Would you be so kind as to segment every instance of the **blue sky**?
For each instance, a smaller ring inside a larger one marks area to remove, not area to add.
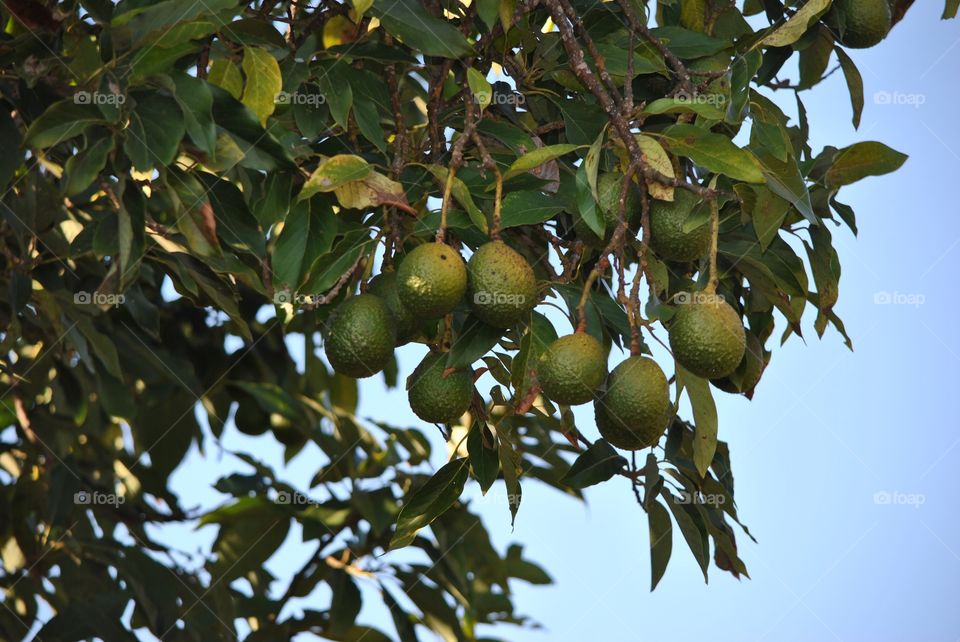
[[[730,442],[740,515],[760,544],[740,538],[740,552],[753,578],[739,582],[713,568],[708,587],[683,542],[676,539],[668,572],[655,593],[650,593],[647,523],[625,479],[589,489],[587,505],[528,481],[515,528],[511,530],[504,489],[500,483],[476,505],[499,548],[516,541],[556,579],[553,587],[514,586],[518,609],[544,623],[544,631],[501,630],[492,633],[517,642],[600,640],[844,640],[960,641],[960,533],[957,468],[960,463],[960,329],[955,267],[960,258],[960,219],[955,191],[960,173],[960,143],[955,116],[960,95],[955,79],[960,47],[958,22],[941,22],[942,1],[918,2],[886,41],[874,49],[851,52],[865,79],[866,105],[860,130],[853,131],[847,89],[839,72],[803,97],[808,110],[813,148],[877,139],[911,156],[901,171],[842,189],[840,200],[856,208],[861,235],[834,233],[843,266],[839,311],[855,344],[850,353],[834,331],[817,341],[808,309],[806,343],[794,337],[776,353],[752,402],[718,393],[721,438]],[[209,442],[206,464],[194,451],[171,482],[187,505],[215,505],[224,499],[208,486],[238,465]],[[361,416],[390,416],[397,423],[416,423],[401,391],[385,392],[376,377],[362,383]],[[224,447],[255,452],[280,469],[283,455],[270,439],[250,439],[229,431]],[[288,577],[310,551],[293,535],[267,566],[281,577]],[[286,467],[281,476],[305,489],[323,456],[309,447]],[[181,528],[169,533],[186,549],[211,541],[216,531]],[[370,592],[360,619],[393,631],[377,599]],[[414,367],[424,349],[418,345],[401,351],[402,377]],[[585,434],[595,438],[590,411],[578,412]],[[793,94],[783,93],[781,106],[794,115]],[[327,595],[322,587],[309,600],[325,606]],[[437,435],[435,453],[441,458],[446,450]]]

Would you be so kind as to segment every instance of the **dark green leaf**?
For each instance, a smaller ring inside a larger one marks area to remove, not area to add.
[[[584,488],[610,479],[626,466],[627,462],[614,448],[603,439],[598,439],[589,448],[580,454],[570,469],[560,481],[574,488]]]
[[[442,466],[429,481],[418,489],[403,507],[397,519],[397,529],[389,545],[390,549],[402,548],[409,545],[415,538],[418,531],[428,525],[457,501],[462,493],[468,476],[469,467],[467,458],[458,458]]]
[[[649,508],[648,515],[651,561],[651,592],[655,589],[666,569],[672,550],[672,523],[667,509],[658,502],[653,502]]]

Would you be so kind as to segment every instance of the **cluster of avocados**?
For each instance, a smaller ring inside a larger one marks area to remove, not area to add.
[[[396,348],[417,338],[425,321],[438,319],[452,312],[469,291],[468,302],[474,315],[488,325],[504,329],[513,327],[530,314],[537,302],[536,280],[533,269],[523,256],[502,241],[496,240],[480,246],[466,264],[456,249],[442,243],[424,243],[408,253],[396,271],[384,271],[371,280],[365,293],[350,297],[339,306],[332,316],[325,332],[325,353],[332,368],[338,373],[355,378],[369,377],[384,369]],[[444,354],[430,352],[419,365],[410,380],[408,397],[411,408],[420,419],[435,423],[451,423],[468,410],[473,397],[473,375],[468,369],[446,371]]]
[[[527,259],[500,239],[482,244],[465,263],[458,250],[441,242],[423,243],[406,254],[395,271],[384,271],[371,280],[363,293],[348,297],[334,312],[325,331],[326,358],[337,373],[356,378],[373,376],[388,364],[395,348],[421,337],[425,323],[445,317],[466,299],[473,316],[491,327],[506,330],[526,322],[538,301],[537,278]],[[534,369],[543,396],[565,407],[592,402],[599,432],[608,442],[623,449],[636,450],[657,444],[673,414],[667,377],[653,358],[634,354],[608,372],[606,351],[596,337],[580,329],[545,346]],[[718,389],[733,393],[751,393],[765,367],[762,340],[744,328],[737,310],[710,290],[678,298],[668,328],[670,348],[678,364],[691,374],[711,380]],[[677,189],[673,201],[650,201],[650,246],[660,260],[679,263],[701,261],[709,255],[712,237],[709,218],[693,214],[702,203],[695,193]],[[425,422],[454,423],[468,410],[474,398],[474,377],[471,368],[447,368],[446,353],[430,351],[408,379],[408,401],[413,412]],[[602,239],[580,221],[573,226],[578,239],[593,247],[603,247],[616,225],[622,174],[610,173],[598,177],[599,209],[607,225],[607,239]],[[637,194],[627,193],[628,225],[636,233],[640,218]]]

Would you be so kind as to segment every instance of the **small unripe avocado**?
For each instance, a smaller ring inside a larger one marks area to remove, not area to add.
[[[654,360],[640,356],[632,356],[614,368],[608,377],[605,388],[598,395],[594,403],[595,418],[600,435],[613,445],[628,450],[637,450],[657,444],[666,427],[671,413],[668,382],[662,370]]]
[[[427,243],[417,247],[407,255],[397,270],[397,287],[400,300],[408,309],[425,318],[439,318],[452,311],[463,297],[467,286],[467,271],[463,260],[459,253],[448,245],[437,243]]]
[[[599,175],[597,186],[599,202],[599,211],[605,222],[605,235],[602,240],[597,235],[581,217],[576,217],[574,224],[574,230],[580,240],[590,246],[601,249],[610,241],[615,229],[619,222],[619,199],[624,174],[617,172],[609,172]],[[638,195],[635,188],[632,184],[627,193],[625,213],[628,225],[633,229],[639,217]]]
[[[413,372],[408,383],[408,399],[411,409],[420,419],[432,423],[452,423],[458,420],[469,408],[473,393],[473,379],[470,370],[459,369],[443,377],[447,353],[429,353]]]
[[[471,257],[468,263],[469,303],[475,315],[486,324],[500,328],[509,328],[530,315],[536,303],[536,279],[533,269],[524,257],[500,240],[483,244]]]
[[[562,336],[549,345],[539,359],[537,373],[542,392],[554,402],[566,405],[575,405],[585,403],[593,399],[596,390],[603,382],[606,372],[606,360],[603,348],[599,342],[589,334],[583,333]]]
[[[733,372],[742,360],[745,349],[745,331],[738,313],[719,296],[697,293],[691,302],[679,305],[669,328],[669,344],[678,363],[693,374],[705,378],[722,378]]]
[[[368,287],[368,291],[382,298],[394,320],[396,330],[398,346],[406,344],[417,336],[421,330],[419,320],[400,300],[396,285],[397,281],[396,272],[388,271],[378,275],[371,280]]]
[[[700,199],[694,194],[685,190],[675,189],[673,202],[653,200],[650,208],[651,246],[660,257],[667,260],[684,262],[696,260],[706,255],[709,251],[711,239],[711,229],[708,221],[688,232],[684,232],[684,224]]]
[[[373,294],[363,294],[349,298],[343,302],[335,312],[330,322],[325,340],[325,352],[328,360],[336,372],[355,378],[364,378],[381,371],[392,356],[396,341],[394,321],[383,299]]]
[[[888,0],[834,0],[831,8],[824,17],[824,22],[836,36],[838,41],[843,45],[852,48],[869,48],[881,42],[888,34],[892,25],[892,13]]]
[[[764,348],[759,338],[751,332],[747,331],[745,350],[743,358],[735,371],[726,377],[711,380],[714,386],[723,391],[730,393],[747,393],[753,390],[760,380],[765,365],[764,356]]]

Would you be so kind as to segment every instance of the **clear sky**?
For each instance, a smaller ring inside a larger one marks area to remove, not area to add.
[[[518,609],[546,625],[542,631],[523,631],[508,627],[487,633],[518,642],[709,640],[959,641],[960,637],[960,480],[960,330],[956,265],[960,262],[960,137],[957,133],[960,21],[940,22],[943,0],[922,0],[880,47],[851,52],[865,79],[866,105],[860,130],[853,130],[847,89],[839,72],[803,97],[808,110],[813,148],[879,139],[911,157],[899,172],[842,189],[840,200],[857,209],[860,237],[841,229],[834,236],[842,262],[841,299],[837,308],[854,342],[855,352],[848,351],[835,331],[817,341],[810,308],[806,314],[807,344],[795,337],[776,352],[752,402],[717,392],[721,438],[730,443],[740,515],[760,544],[739,537],[740,553],[753,578],[740,581],[712,568],[709,587],[678,534],[665,579],[650,593],[647,525],[625,479],[588,489],[586,506],[528,480],[515,529],[511,530],[502,482],[476,505],[499,548],[516,541],[556,579],[552,587],[513,586]],[[186,505],[215,505],[226,499],[208,487],[220,476],[240,467],[208,441],[206,463],[194,451],[171,481]],[[385,393],[379,378],[362,383],[360,415],[416,424],[401,391]],[[288,577],[312,549],[301,545],[293,529],[290,538],[267,566],[280,577]],[[280,475],[304,490],[324,457],[314,448],[306,448]],[[224,446],[255,453],[281,469],[282,455],[269,437],[253,440],[229,431]],[[370,586],[361,620],[394,632]],[[179,529],[175,539],[187,551],[212,540],[216,531]],[[402,377],[420,360],[422,345],[401,352]],[[578,413],[585,434],[596,437],[590,411]],[[786,113],[796,114],[791,93],[782,93]],[[323,587],[309,598],[320,607],[327,603]],[[438,465],[446,451],[436,434]]]

